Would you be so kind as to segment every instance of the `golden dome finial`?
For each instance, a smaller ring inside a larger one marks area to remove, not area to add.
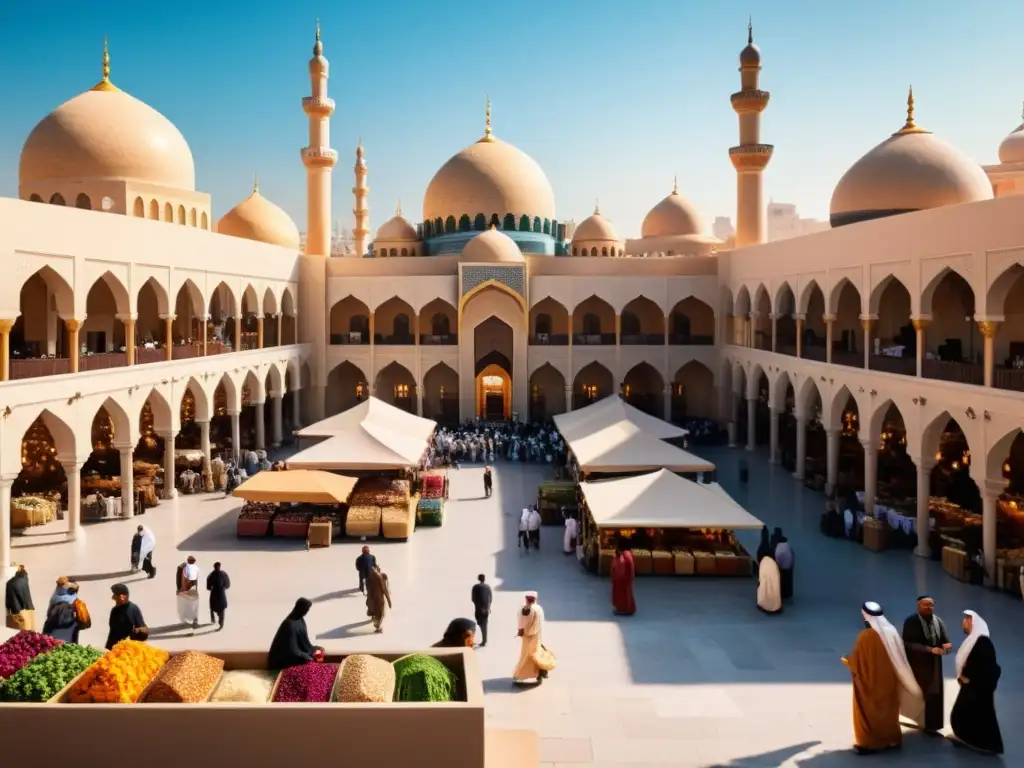
[[[321,38],[321,34],[319,18],[317,18],[316,23],[315,40],[320,42]]]
[[[258,194],[259,190],[258,173],[254,172],[253,189],[252,195]]]
[[[677,175],[674,175],[673,180],[673,184],[672,195],[678,195],[679,191],[678,190],[678,179]]]
[[[492,121],[491,104],[489,96],[488,94],[486,98],[485,121],[485,134],[480,140],[480,142],[494,142],[494,137],[492,131]]]
[[[103,45],[102,68],[102,80],[91,89],[97,91],[114,91],[118,90],[110,80],[110,59],[109,52],[108,39],[105,35]]]
[[[321,32],[319,18],[317,18],[315,32],[315,42],[313,51],[314,55],[318,57],[322,55],[323,48],[321,40]]]
[[[922,133],[928,133],[930,132],[917,126],[915,122],[915,103],[913,94],[912,85],[908,87],[907,106],[907,115],[905,124],[895,135],[902,135]]]

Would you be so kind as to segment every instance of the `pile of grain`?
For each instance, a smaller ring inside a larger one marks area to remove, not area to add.
[[[187,651],[172,657],[164,666],[144,697],[141,703],[196,703],[206,701],[220,680],[223,671],[224,661],[204,653],[192,651]]]
[[[357,654],[348,657],[343,661],[332,700],[337,702],[356,703],[386,703],[392,701],[396,682],[395,670],[389,662],[367,654]]]
[[[252,671],[246,670],[232,670],[224,673],[220,683],[211,697],[210,702],[225,702],[268,703],[277,677],[277,673],[260,670]]]

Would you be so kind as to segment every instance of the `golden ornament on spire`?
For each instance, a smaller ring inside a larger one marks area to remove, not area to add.
[[[673,185],[672,194],[677,195],[678,195],[678,179],[677,175],[674,175],[673,180]]]
[[[600,212],[599,203],[599,199],[595,199],[595,203],[594,214],[592,215],[601,215]]]
[[[395,216],[400,217],[403,215],[401,202],[400,197],[399,199],[396,206],[396,211]]]
[[[489,94],[486,99],[485,122],[485,134],[480,140],[480,142],[487,143],[495,141],[492,131],[491,114],[491,106]]]
[[[914,119],[915,105],[913,94],[912,85],[908,88],[907,107],[907,115],[905,124],[895,135],[902,135],[926,133],[931,132],[917,126]]]
[[[105,35],[103,45],[102,68],[102,80],[94,86],[91,90],[96,91],[114,91],[118,90],[110,80],[110,60],[108,44],[108,40]]]
[[[315,37],[316,41],[321,41],[321,34],[319,18],[316,18],[316,26]]]
[[[314,56],[318,57],[322,55],[323,48],[321,40],[321,33],[319,20],[317,17],[315,35],[315,42],[313,52]]]

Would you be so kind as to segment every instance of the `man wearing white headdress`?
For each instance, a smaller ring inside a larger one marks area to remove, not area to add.
[[[537,592],[526,592],[525,601],[518,618],[518,636],[521,640],[520,658],[513,674],[513,682],[518,685],[534,680],[539,685],[555,666],[555,658],[543,645],[544,610],[537,602]]]
[[[962,627],[967,636],[957,653],[956,661],[957,677],[960,689],[950,717],[951,726],[954,734],[961,743],[973,749],[994,754],[1003,754],[1003,744],[994,705],[994,695],[1001,673],[987,623],[974,611],[966,610],[962,623]]]
[[[854,692],[854,716],[855,750],[862,753],[900,747],[902,739],[899,714],[916,723],[922,722],[924,714],[924,699],[907,659],[902,639],[898,631],[885,617],[881,605],[869,601],[861,607],[865,628],[858,636],[853,652],[843,660],[852,673]]]

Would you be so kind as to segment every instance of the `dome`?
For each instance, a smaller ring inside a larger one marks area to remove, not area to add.
[[[601,215],[599,209],[595,208],[594,213],[579,224],[573,234],[572,242],[595,241],[618,241],[617,235],[611,223]]]
[[[262,196],[256,187],[250,197],[233,208],[218,221],[217,228],[218,233],[298,250],[300,246],[300,236],[297,226],[286,212]]]
[[[472,238],[466,245],[462,252],[462,260],[469,262],[523,262],[525,259],[517,244],[509,237],[499,230],[493,228]]]
[[[740,62],[741,68],[760,67],[761,63],[761,53],[759,49],[753,42],[752,27],[752,22],[748,24],[748,45],[740,52]]]
[[[157,111],[111,84],[109,80],[109,58],[104,54],[104,79],[93,88],[65,102],[36,125],[27,138],[20,157],[19,179],[22,186],[37,182],[65,179],[112,179],[142,182],[182,190],[195,191],[195,174],[193,158],[188,144],[175,126]]]
[[[915,125],[913,115],[913,96],[908,97],[908,114],[906,126],[872,149],[849,168],[836,186],[831,199],[830,216],[833,227],[891,215],[993,198],[991,182],[981,167],[958,149]]]
[[[377,231],[375,240],[380,241],[410,241],[415,242],[419,240],[419,236],[416,230],[410,222],[403,217],[400,207],[394,216],[385,222]]]
[[[678,193],[678,188],[674,187],[673,191],[661,201],[648,213],[643,222],[641,236],[645,238],[661,237],[683,235],[698,235],[703,233],[704,229],[703,221],[694,207]]]
[[[998,154],[1000,163],[1010,164],[1011,163],[1024,163],[1024,123],[1022,123],[1003,140],[999,147]]]
[[[553,220],[555,216],[554,194],[547,178],[540,166],[529,156],[514,146],[491,136],[489,125],[484,138],[464,149],[452,157],[438,170],[427,187],[423,205],[423,217],[426,222],[453,217],[458,221],[464,214],[475,220],[476,214],[482,214],[489,219],[493,214],[503,217],[508,214]]]

